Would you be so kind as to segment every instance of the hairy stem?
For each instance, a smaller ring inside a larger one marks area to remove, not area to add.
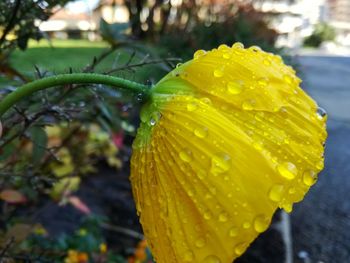
[[[120,78],[101,74],[83,73],[74,73],[72,74],[63,74],[55,76],[48,77],[41,79],[25,84],[6,96],[5,98],[0,101],[0,117],[20,100],[38,91],[57,86],[69,84],[102,84],[117,88],[124,89],[131,91],[131,92],[141,94],[147,97],[149,90],[148,86],[144,85]]]

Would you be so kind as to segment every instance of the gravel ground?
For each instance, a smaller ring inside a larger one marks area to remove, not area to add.
[[[294,256],[295,262],[316,263],[345,263],[350,262],[350,140],[350,57],[303,56],[298,58],[304,77],[303,86],[312,97],[328,112],[328,138],[326,146],[326,159],[324,171],[320,174],[318,182],[311,190],[302,203],[298,204],[291,215],[292,221],[292,232],[294,248]]]

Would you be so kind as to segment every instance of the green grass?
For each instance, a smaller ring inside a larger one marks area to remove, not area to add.
[[[40,42],[30,41],[28,49],[24,51],[18,50],[15,51],[10,58],[10,62],[13,68],[27,76],[33,76],[36,66],[43,71],[49,71],[55,73],[65,73],[69,72],[70,68],[75,72],[80,72],[87,65],[92,62],[94,56],[99,56],[108,46],[108,44],[104,42],[92,42],[85,40],[53,40],[51,43],[46,40],[41,40]],[[97,72],[102,72],[110,70],[114,66],[122,65],[127,61],[130,56],[130,51],[123,49],[118,49],[101,62],[95,70]],[[120,75],[133,80],[144,81],[151,78],[157,79],[166,73],[158,68],[155,72],[155,66],[147,66],[149,67],[138,68],[136,74],[128,72],[124,72]],[[138,59],[136,55],[135,61],[142,58],[145,54],[140,54]]]
[[[34,71],[34,65],[41,69],[51,71],[57,73],[68,72],[70,67],[75,71],[79,71],[91,62],[94,56],[98,56],[108,45],[103,42],[91,42],[84,40],[56,40],[50,43],[45,40],[43,40],[37,43],[33,41],[29,43],[29,47],[26,51],[16,50],[10,58],[11,65],[19,71],[26,75],[31,75]],[[115,53],[109,56],[106,60],[102,62],[98,69],[101,70],[107,69],[112,66],[114,58],[118,51],[115,52]],[[123,52],[122,51],[124,61],[128,55]]]

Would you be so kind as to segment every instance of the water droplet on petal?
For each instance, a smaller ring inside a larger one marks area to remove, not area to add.
[[[224,59],[230,59],[231,55],[229,52],[226,52],[222,55]]]
[[[241,81],[229,81],[227,84],[227,88],[228,92],[235,95],[241,93],[243,89],[243,82]]]
[[[271,61],[267,59],[264,59],[263,61],[264,65],[269,66],[271,65]]]
[[[323,108],[319,107],[317,109],[317,117],[319,120],[323,120],[327,117],[327,113]]]
[[[229,47],[225,44],[221,44],[220,46],[219,44],[218,50],[223,51],[228,51],[229,49]]]
[[[194,53],[193,58],[196,59],[197,59],[201,57],[206,54],[206,51],[204,50],[198,50]]]
[[[190,162],[192,159],[192,152],[188,149],[183,149],[179,154],[180,159],[185,162]]]
[[[204,219],[206,220],[210,220],[212,217],[212,215],[210,211],[206,211],[204,214]]]
[[[200,169],[199,171],[198,169],[197,175],[200,179],[204,179],[207,175],[207,173],[204,169]]]
[[[320,172],[324,167],[324,161],[323,160],[319,161],[316,165],[316,167]]]
[[[249,229],[251,227],[251,223],[247,221],[245,222],[244,222],[242,226],[243,226],[244,229]]]
[[[221,261],[217,256],[213,255],[210,255],[206,257],[202,262],[203,263],[221,263]]]
[[[197,136],[199,138],[203,138],[207,137],[208,133],[208,128],[206,127],[198,127],[200,128],[196,128],[194,131],[195,136]]]
[[[197,103],[193,102],[189,103],[187,105],[187,110],[191,112],[196,110],[198,106]]]
[[[178,63],[176,66],[177,69],[179,67],[183,64],[182,63]]]
[[[314,171],[310,170],[308,170],[303,173],[303,183],[308,186],[312,186],[316,181],[317,179],[317,175]]]
[[[261,48],[257,46],[252,46],[248,48],[250,49],[249,50],[253,51],[254,52],[262,51],[261,50]]]
[[[232,227],[229,231],[229,236],[232,237],[236,237],[238,235],[239,229],[238,227]]]
[[[282,206],[283,209],[288,213],[292,212],[293,208],[293,204],[291,203],[284,203]]]
[[[192,262],[194,258],[193,252],[191,251],[186,251],[184,254],[184,261],[187,262]]]
[[[254,102],[250,100],[247,100],[243,102],[242,105],[243,110],[247,110],[249,111],[254,109],[253,104],[254,106]]]
[[[298,172],[297,168],[293,163],[289,162],[285,162],[283,163],[278,165],[277,168],[278,171],[281,176],[288,180],[292,180],[296,177]]]
[[[205,239],[201,238],[197,239],[195,242],[195,246],[199,248],[200,248],[204,247],[206,243]]]
[[[287,74],[283,76],[284,81],[289,84],[292,84],[293,82],[293,80],[291,76]]]
[[[241,243],[235,246],[234,251],[237,255],[242,255],[248,246],[248,244],[244,242],[242,243]]]
[[[262,87],[266,87],[268,84],[268,79],[266,78],[260,78],[260,80],[259,78],[257,82],[258,84],[258,85]]]
[[[150,121],[150,125],[153,126],[156,124],[156,120],[153,118],[151,118]]]
[[[268,227],[270,222],[269,221],[267,217],[263,215],[258,215],[254,220],[254,229],[259,233],[264,232]]]
[[[275,202],[280,202],[282,199],[284,192],[284,187],[285,186],[276,184],[272,186],[268,194],[270,200],[274,201]]]
[[[233,48],[239,49],[243,49],[244,47],[244,45],[242,43],[238,42],[237,42],[233,44],[232,47]]]
[[[224,74],[223,70],[221,69],[215,69],[213,72],[214,77],[219,78],[221,78]]]
[[[210,172],[215,176],[216,176],[219,174],[221,174],[227,172],[231,167],[231,158],[229,154],[225,153],[219,153],[215,155],[214,155],[211,160],[211,168]]]
[[[219,218],[218,218],[220,222],[227,222],[229,217],[230,216],[226,213],[228,212],[223,212],[219,214]]]
[[[204,103],[208,105],[211,105],[212,103],[210,99],[205,97],[200,99],[200,100]]]

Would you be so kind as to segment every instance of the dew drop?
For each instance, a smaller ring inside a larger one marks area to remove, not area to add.
[[[212,103],[210,99],[206,97],[200,99],[201,101],[202,102],[208,105],[211,105]]]
[[[222,55],[224,59],[230,59],[231,55],[230,53],[226,52]]]
[[[221,78],[224,74],[223,70],[221,69],[215,69],[213,72],[214,77],[219,78]]]
[[[296,188],[295,187],[291,187],[288,191],[289,194],[295,194],[296,192]]]
[[[298,172],[297,168],[293,163],[289,162],[285,162],[278,165],[277,168],[278,171],[281,176],[288,180],[292,180],[296,177]]]
[[[198,50],[194,53],[193,58],[196,59],[197,59],[205,55],[206,53],[206,51],[204,50]]]
[[[237,236],[239,231],[238,227],[232,227],[229,231],[229,236],[232,237],[236,237]]]
[[[243,89],[243,82],[239,81],[231,81],[227,83],[227,90],[230,94],[234,94],[235,95],[241,93]]]
[[[287,137],[285,137],[283,142],[286,144],[290,144],[290,139]]]
[[[210,255],[206,257],[202,262],[203,263],[221,263],[221,261],[217,256],[213,255]]]
[[[312,186],[316,181],[317,179],[317,175],[314,171],[310,170],[308,170],[303,173],[303,183],[308,186]]]
[[[249,50],[253,51],[254,52],[262,51],[261,50],[261,48],[257,46],[252,46],[248,48],[250,49]]]
[[[262,87],[266,87],[268,84],[268,79],[266,78],[260,78],[260,80],[259,78],[257,82],[258,84],[258,85]]]
[[[219,214],[219,218],[218,218],[220,222],[227,222],[229,217],[227,213],[228,212],[223,212]]]
[[[206,211],[203,216],[205,220],[210,220],[212,216],[210,211]]]
[[[271,64],[270,60],[266,59],[263,60],[264,65],[268,66],[272,65]]]
[[[178,63],[176,66],[177,69],[179,67],[183,64],[182,63]]]
[[[198,169],[197,175],[200,179],[204,179],[207,175],[207,173],[204,169],[200,169],[199,171]]]
[[[283,76],[284,81],[289,84],[292,84],[293,82],[293,80],[291,76],[287,74]]]
[[[156,124],[156,120],[153,118],[151,118],[149,123],[150,123],[151,126],[154,126]]]
[[[187,110],[191,112],[196,110],[198,106],[197,103],[193,102],[189,103],[187,105]]]
[[[229,47],[225,44],[221,44],[220,46],[219,44],[218,50],[223,51],[228,51],[229,49]]]
[[[237,42],[233,44],[232,47],[233,48],[239,49],[243,49],[244,47],[244,45],[242,43],[238,42]]]
[[[216,176],[219,174],[221,174],[227,172],[231,167],[231,158],[229,154],[225,153],[219,153],[215,155],[214,155],[211,160],[211,168],[210,172],[214,175]]]
[[[316,165],[316,167],[320,172],[324,167],[324,161],[323,160],[319,161]]]
[[[283,209],[288,213],[292,212],[293,208],[293,204],[291,203],[284,203],[282,206]]]
[[[208,128],[206,127],[198,127],[200,128],[196,128],[194,131],[195,136],[197,136],[199,138],[203,138],[207,137],[208,133]]]
[[[200,248],[204,247],[206,243],[205,239],[201,238],[197,239],[195,242],[195,246],[199,248]]]
[[[325,120],[327,116],[327,113],[323,108],[319,107],[317,109],[316,115],[317,113],[317,118],[320,120]]]
[[[245,222],[244,222],[242,226],[243,226],[244,229],[249,229],[251,227],[251,223],[247,221]]]
[[[239,244],[235,246],[234,251],[237,255],[242,255],[248,246],[248,244],[244,242],[243,243],[239,243]]]
[[[189,149],[185,149],[183,150],[179,153],[179,155],[180,159],[185,162],[190,162],[192,159],[192,153]]]
[[[193,252],[191,251],[186,251],[184,254],[184,261],[187,262],[192,262],[194,258]]]
[[[284,187],[285,186],[276,184],[272,186],[268,194],[270,200],[274,201],[275,202],[280,202],[282,199],[284,191]]]
[[[247,100],[243,102],[242,105],[243,110],[247,110],[249,111],[254,109],[253,105],[253,101],[249,100]]]
[[[268,227],[270,222],[269,221],[267,217],[263,215],[258,215],[254,220],[254,229],[259,233],[264,232]]]

